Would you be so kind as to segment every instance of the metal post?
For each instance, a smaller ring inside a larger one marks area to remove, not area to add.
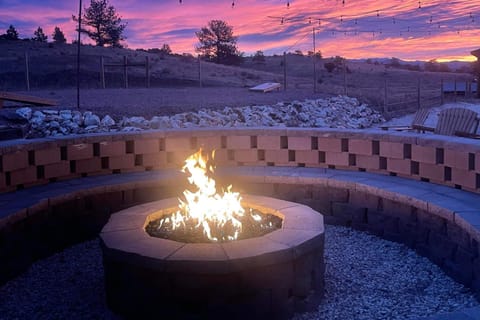
[[[105,74],[104,61],[104,57],[102,56],[100,57],[101,69],[101,85],[104,90],[106,88],[105,81]]]
[[[385,113],[386,112],[388,111],[387,108],[387,80],[385,77],[384,84],[384,108],[383,108]]]
[[[77,108],[80,109],[80,51],[81,29],[82,9],[82,0],[79,0],[79,9],[78,24],[78,28],[77,49]]]
[[[444,81],[445,80],[441,79],[441,86],[440,91],[441,105],[445,104],[444,103]]]
[[[315,31],[315,27],[313,27],[313,83],[313,92],[316,93],[317,82],[316,79],[317,79],[316,72],[316,40]]]
[[[127,64],[127,57],[125,54],[124,59],[124,64],[123,62],[124,71],[124,86],[127,90],[128,86],[128,81]]]
[[[284,52],[283,57],[284,76],[283,83],[284,81],[284,91],[288,90],[287,89],[287,78],[286,61],[286,52]]]
[[[344,95],[347,95],[347,90],[346,73],[346,58],[344,58],[343,61],[343,77],[344,91]]]
[[[201,61],[201,57],[199,53],[198,58],[198,73],[199,83],[199,87],[202,88],[202,78]]]
[[[25,69],[26,83],[26,87],[27,91],[30,91],[29,71],[29,58],[28,51],[25,51]]]
[[[418,78],[417,87],[417,109],[420,109],[421,107],[421,91],[420,84],[421,86],[420,78]]]
[[[147,55],[145,58],[145,65],[146,81],[146,87],[149,88],[150,86],[150,79],[149,62],[149,58]]]

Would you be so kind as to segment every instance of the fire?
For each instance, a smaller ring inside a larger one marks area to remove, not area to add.
[[[173,228],[184,226],[187,220],[193,220],[195,223],[195,227],[202,228],[205,235],[210,241],[233,240],[237,239],[242,229],[242,223],[238,220],[244,215],[245,211],[241,204],[241,197],[239,193],[231,191],[231,185],[221,194],[217,193],[215,180],[211,176],[215,170],[208,162],[208,157],[202,157],[202,149],[187,158],[183,167],[182,171],[190,174],[188,181],[197,190],[194,192],[186,189],[183,193],[185,200],[179,199],[179,209],[171,218],[170,222]],[[212,152],[212,160],[214,157],[214,152]]]

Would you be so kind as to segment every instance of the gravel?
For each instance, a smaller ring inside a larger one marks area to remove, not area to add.
[[[432,315],[480,305],[470,290],[452,280],[426,258],[421,257],[404,245],[387,241],[371,235],[343,227],[327,225],[326,230],[325,259],[326,263],[325,286],[325,296],[317,311],[295,315],[294,320],[309,319],[403,319],[411,317]],[[106,308],[103,280],[102,256],[98,238],[71,247],[46,259],[37,262],[24,274],[12,280],[0,288],[0,319],[119,319]]]

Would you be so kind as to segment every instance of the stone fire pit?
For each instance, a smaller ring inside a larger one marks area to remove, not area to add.
[[[324,272],[324,231],[323,216],[307,206],[276,199],[258,196],[244,196],[243,205],[278,216],[284,220],[282,228],[260,237],[221,243],[184,243],[153,237],[147,234],[145,227],[148,222],[174,210],[178,204],[178,199],[167,199],[137,206],[113,214],[101,233],[107,300],[109,307],[115,312],[128,317],[137,317],[141,315],[156,315],[162,318],[251,318],[255,317],[276,318],[287,318],[297,311],[314,310],[323,294]]]

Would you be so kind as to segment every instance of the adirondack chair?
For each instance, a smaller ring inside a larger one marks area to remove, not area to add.
[[[415,125],[416,126],[423,126],[428,116],[430,109],[426,108],[420,108],[416,113],[410,125],[387,126],[385,126],[379,127],[383,130],[390,130],[401,131],[414,130]]]
[[[423,132],[428,131],[444,135],[456,135],[470,137],[475,137],[479,124],[480,120],[477,113],[469,109],[463,108],[449,108],[441,111],[439,115],[437,124],[435,128],[415,125],[413,128]]]

